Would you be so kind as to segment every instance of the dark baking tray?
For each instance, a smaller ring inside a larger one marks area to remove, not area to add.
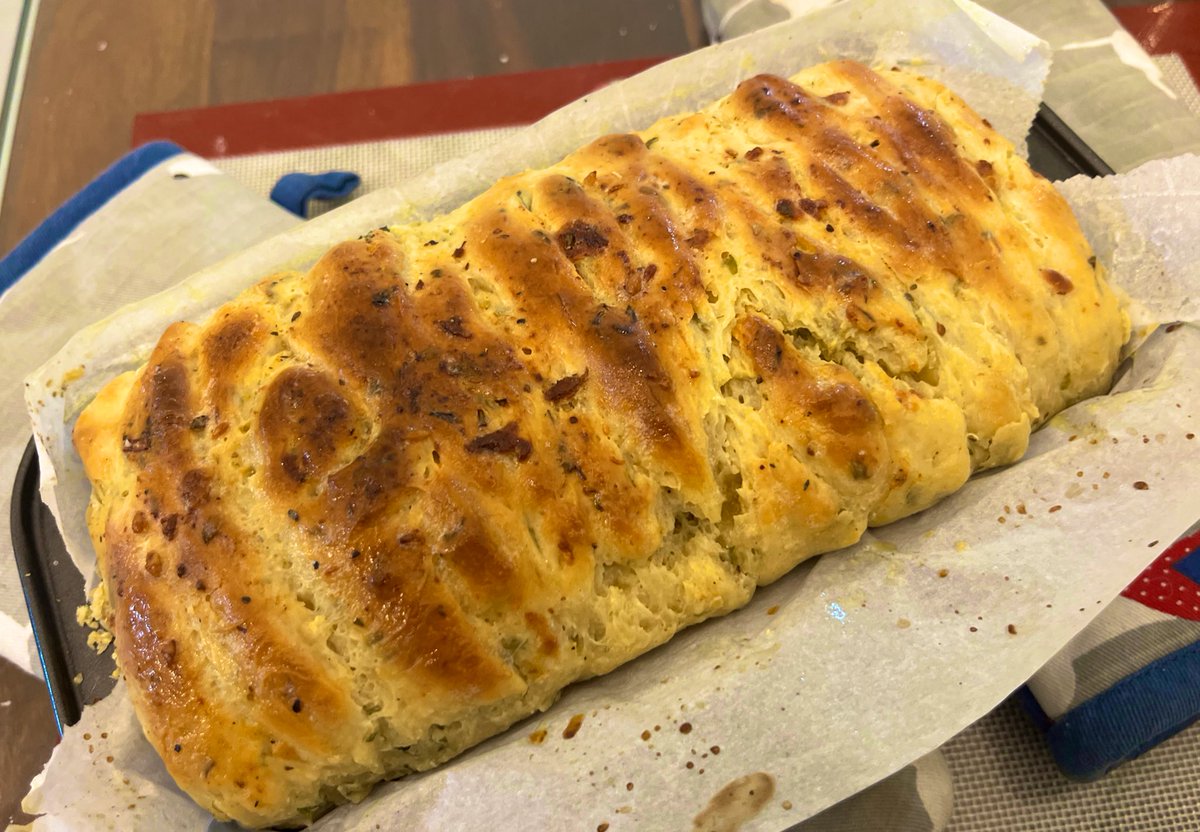
[[[76,623],[76,608],[85,602],[82,578],[67,554],[53,518],[40,499],[38,461],[31,440],[20,465],[12,497],[12,532],[14,551],[46,680],[59,729],[78,720],[83,705],[102,699],[113,687],[111,650],[99,656],[85,644],[88,630]],[[1043,105],[1036,116],[1028,140],[1030,164],[1050,180],[1064,179],[1077,174],[1106,175],[1113,170],[1056,115]],[[72,680],[79,674],[83,674],[80,683]]]
[[[60,730],[78,720],[83,706],[102,699],[114,687],[112,648],[99,655],[85,643],[90,630],[76,622],[76,609],[85,602],[83,578],[68,555],[52,514],[39,497],[39,468],[34,443],[30,440],[17,471],[11,506],[11,535],[19,574],[55,718]],[[83,675],[79,682],[74,681],[78,673]]]
[[[1027,142],[1029,162],[1034,169],[1050,180],[1058,181],[1080,174],[1091,176],[1100,176],[1114,173],[1113,169],[1074,132],[1053,110],[1042,103],[1031,127]]]

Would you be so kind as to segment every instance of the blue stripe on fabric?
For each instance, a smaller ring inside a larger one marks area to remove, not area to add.
[[[1094,780],[1123,762],[1138,756],[1189,725],[1200,717],[1200,641],[1180,649],[1149,664],[1063,715],[1046,730],[1046,738],[1056,761],[1066,775],[1079,780]]]
[[[1192,550],[1181,558],[1177,560],[1172,564],[1172,568],[1195,583],[1200,584],[1200,547]]]
[[[79,224],[150,169],[166,159],[184,152],[182,148],[170,142],[159,141],[146,144],[123,156],[62,205],[48,217],[0,262],[0,293],[6,291],[38,263],[51,250],[71,233]]]

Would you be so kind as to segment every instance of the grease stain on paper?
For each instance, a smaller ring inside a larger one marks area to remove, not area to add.
[[[763,772],[755,772],[733,780],[714,795],[705,808],[693,820],[693,832],[736,832],[748,821],[754,818],[771,799],[775,790],[774,778]]]

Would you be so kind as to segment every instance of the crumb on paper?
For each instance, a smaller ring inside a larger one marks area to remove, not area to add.
[[[105,630],[97,629],[89,633],[87,639],[87,645],[99,655],[104,653],[111,644],[113,640],[112,634]]]
[[[563,739],[571,739],[576,736],[582,725],[585,716],[581,713],[577,713],[570,717],[567,725],[562,732]]]
[[[92,593],[90,602],[77,607],[75,613],[77,623],[82,627],[88,627],[91,631],[87,637],[87,645],[98,654],[103,654],[113,642],[113,635],[104,627],[103,618],[107,603],[107,596],[101,583]]]
[[[83,681],[84,677],[83,672],[77,672],[72,679],[72,680],[75,685],[81,685]]]

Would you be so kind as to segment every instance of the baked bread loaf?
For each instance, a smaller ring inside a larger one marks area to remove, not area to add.
[[[251,826],[304,824],[332,804],[360,798],[377,781],[434,766],[550,704],[565,684],[613,669],[700,620],[731,611],[807,557],[856,542],[865,529],[921,510],[962,485],[972,471],[1019,460],[1034,427],[1068,404],[1106,389],[1129,324],[1064,201],[987,123],[939,84],[906,72],[835,61],[786,79],[756,76],[702,112],[665,119],[639,134],[604,136],[548,169],[508,177],[453,213],[416,225],[379,229],[333,248],[307,273],[275,274],[218,309],[206,323],[170,325],[145,366],[112,381],[78,419],[74,439],[94,488],[89,513],[118,659],[143,728],[179,785],[215,814]]]

